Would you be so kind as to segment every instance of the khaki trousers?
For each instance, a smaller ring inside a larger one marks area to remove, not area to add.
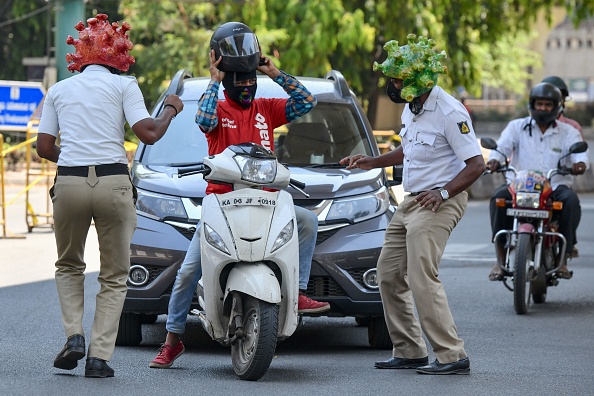
[[[456,361],[467,356],[464,350],[464,342],[458,337],[457,332],[444,289],[438,277],[438,269],[448,238],[465,211],[468,197],[465,191],[443,203],[438,211],[434,212],[429,208],[421,208],[412,196],[408,195],[399,206],[388,227],[377,267],[380,292],[384,308],[385,318],[393,345],[393,356],[404,358],[420,358],[428,356],[427,348],[422,336],[422,330],[430,343],[438,361],[443,364]],[[418,316],[417,320],[414,312],[415,304]]]
[[[136,216],[133,198],[133,188],[128,175],[96,176],[94,167],[90,167],[88,177],[68,176],[57,176],[52,193],[55,233],[58,257],[55,276],[65,332],[67,337],[76,334],[84,335],[82,324],[84,308],[84,273],[86,266],[84,259],[85,244],[91,221],[94,221],[99,243],[100,255],[100,269],[98,277],[100,289],[96,297],[96,307],[87,356],[110,360],[114,350],[120,317],[127,290],[126,284],[130,263],[130,242],[136,226]]]

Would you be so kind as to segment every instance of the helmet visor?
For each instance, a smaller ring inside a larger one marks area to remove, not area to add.
[[[259,53],[259,45],[256,36],[252,33],[248,33],[244,34],[238,34],[221,39],[218,43],[222,56],[229,56],[234,57],[251,55]]]

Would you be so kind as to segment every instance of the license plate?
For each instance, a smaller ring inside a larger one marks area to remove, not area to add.
[[[234,197],[236,198],[224,199],[220,202],[221,207],[234,206],[276,206],[276,200],[262,197],[256,197],[258,198],[250,197]]]
[[[545,219],[549,217],[549,212],[545,210],[526,210],[520,209],[508,208],[506,212],[508,216],[519,217],[537,218],[541,219]]]

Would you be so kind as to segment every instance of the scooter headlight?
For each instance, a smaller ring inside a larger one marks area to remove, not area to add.
[[[277,171],[277,161],[273,159],[264,159],[254,158],[238,155],[233,158],[241,170],[241,179],[255,183],[264,184],[270,183],[275,179]]]
[[[281,231],[278,235],[272,247],[271,254],[286,244],[292,238],[294,230],[294,223],[292,219]]]
[[[212,246],[225,254],[230,255],[229,250],[223,240],[218,233],[205,223],[204,226],[204,233],[206,241]]]
[[[377,216],[385,212],[389,206],[389,195],[385,186],[372,193],[344,199],[335,199],[332,204],[324,221],[332,221],[345,220],[351,223],[357,223]]]
[[[535,209],[539,208],[540,204],[540,193],[516,192],[516,206],[523,208],[531,208]]]

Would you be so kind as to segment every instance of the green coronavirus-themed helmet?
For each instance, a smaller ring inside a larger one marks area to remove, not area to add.
[[[411,102],[417,97],[430,90],[437,84],[438,76],[441,73],[447,73],[447,67],[441,63],[447,56],[444,50],[438,53],[433,49],[436,41],[420,35],[415,43],[416,35],[410,33],[407,37],[408,41],[407,45],[399,46],[398,41],[394,40],[386,42],[383,48],[388,51],[388,58],[382,63],[374,62],[373,71],[380,70],[385,75],[389,77],[403,80],[403,88],[400,95],[406,102]]]

